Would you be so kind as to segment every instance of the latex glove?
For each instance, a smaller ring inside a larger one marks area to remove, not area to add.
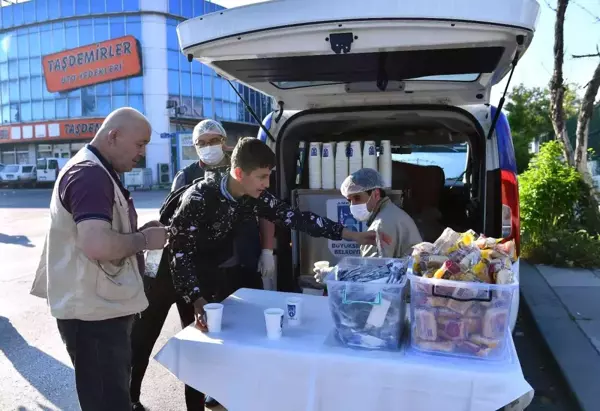
[[[258,265],[258,269],[260,272],[263,278],[273,278],[275,274],[275,263],[273,253],[273,251],[269,249],[263,249],[260,257]]]
[[[315,273],[314,277],[317,282],[319,283],[323,283],[324,279],[328,276],[327,275],[333,271],[334,267],[328,267],[326,268],[314,268],[313,271]]]

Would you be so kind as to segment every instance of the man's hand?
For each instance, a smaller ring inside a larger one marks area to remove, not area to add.
[[[260,271],[263,278],[272,278],[275,273],[275,263],[273,255],[273,251],[269,249],[263,249],[259,261],[258,266],[258,270]]]
[[[314,277],[317,283],[323,283],[325,277],[333,271],[335,267],[328,267],[324,268],[314,268],[313,271],[315,273]]]
[[[195,311],[195,326],[203,332],[208,332],[208,328],[206,320],[206,313],[203,306],[207,304],[207,302],[204,298],[200,297],[193,303]]]
[[[146,243],[146,249],[150,250],[154,250],[163,249],[167,239],[167,229],[164,227],[151,227],[140,231],[144,235]]]
[[[164,227],[164,225],[157,220],[152,220],[141,226],[138,231],[142,231],[148,228],[155,227]]]
[[[377,232],[373,231],[361,232],[356,232],[344,229],[342,233],[342,236],[345,240],[354,241],[362,245],[376,245]],[[382,232],[379,233],[381,241],[388,245],[391,244],[392,240],[390,236]]]

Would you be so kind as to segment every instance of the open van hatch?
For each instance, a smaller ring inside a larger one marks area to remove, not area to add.
[[[179,25],[177,30],[182,51],[191,59],[197,59],[228,79],[239,81],[274,97],[288,109],[301,109],[323,107],[394,104],[430,104],[459,105],[489,103],[490,89],[506,75],[515,61],[529,45],[539,12],[539,4],[534,0],[507,0],[483,4],[478,0],[451,2],[440,0],[423,0],[416,2],[345,0],[286,0],[262,3],[222,11],[186,21]]]

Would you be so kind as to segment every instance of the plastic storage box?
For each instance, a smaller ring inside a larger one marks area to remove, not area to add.
[[[464,282],[426,278],[413,275],[411,266],[408,271],[411,292],[410,307],[411,335],[411,347],[417,350],[430,353],[491,360],[503,358],[509,335],[509,322],[513,298],[518,298],[518,283],[504,285]]]
[[[365,258],[349,257],[341,260],[334,270],[326,279],[329,305],[336,329],[337,336],[343,344],[352,347],[393,350],[399,349],[404,323],[406,306],[404,299],[407,283],[406,271],[408,266],[408,259]],[[340,281],[336,280],[338,270],[360,266],[372,266],[374,270],[391,263],[395,263],[394,272],[401,277],[401,281],[397,283],[373,282],[360,282]]]

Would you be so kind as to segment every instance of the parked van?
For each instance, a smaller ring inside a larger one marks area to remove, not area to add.
[[[39,158],[37,161],[37,179],[38,183],[45,184],[54,184],[61,169],[65,166],[69,159],[65,158]]]
[[[36,183],[36,166],[29,164],[13,164],[4,166],[0,172],[0,184],[12,187],[20,187],[29,186],[34,187]]]
[[[491,88],[513,70],[532,40],[539,13],[539,4],[534,0],[507,0],[482,4],[477,0],[466,0],[459,2],[378,0],[369,3],[362,0],[300,1],[289,0],[263,3],[226,10],[185,21],[177,28],[181,48],[184,54],[209,66],[225,78],[238,81],[274,97],[279,107],[263,121],[262,139],[276,152],[276,191],[281,198],[302,206],[302,195],[308,191],[308,172],[305,166],[300,179],[296,180],[296,162],[299,143],[368,140],[390,140],[393,148],[392,190],[410,190],[410,199],[402,205],[414,217],[426,240],[434,240],[447,225],[458,231],[472,229],[487,236],[513,238],[519,248],[519,210],[515,155],[507,118],[490,103]],[[277,249],[280,290],[294,289],[299,275],[308,274],[307,249],[299,237],[287,230],[279,230]],[[308,249],[328,249],[328,239],[320,243]],[[514,327],[518,310],[517,297],[510,325]],[[324,211],[323,201],[315,201],[315,210]],[[518,262],[514,268],[518,279]]]

